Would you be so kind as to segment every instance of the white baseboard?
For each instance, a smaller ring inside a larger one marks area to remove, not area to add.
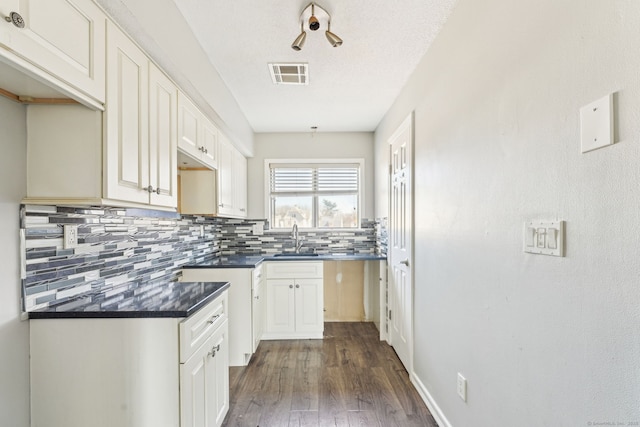
[[[421,397],[427,406],[427,407],[438,424],[439,427],[452,427],[450,423],[427,389],[422,382],[416,375],[412,373],[410,377],[411,382],[413,383]]]

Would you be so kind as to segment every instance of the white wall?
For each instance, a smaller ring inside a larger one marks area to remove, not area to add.
[[[386,165],[387,138],[409,113],[415,109],[415,373],[452,426],[584,426],[591,422],[640,423],[640,80],[640,1],[550,0],[515,2],[508,0],[459,0],[453,14],[375,133],[378,165]],[[580,153],[578,108],[611,92],[617,92],[617,145],[585,154]],[[522,253],[523,223],[526,219],[566,219],[567,250],[564,259]],[[456,372],[464,373],[468,381],[468,403],[456,396]],[[376,215],[386,215],[386,198],[376,198]]]
[[[0,424],[7,427],[29,427],[29,335],[28,322],[20,321],[19,230],[19,203],[26,194],[26,120],[25,107],[0,97],[0,148],[3,152],[0,156],[0,170],[2,174],[0,181],[0,261],[1,268],[0,281],[0,420]]]
[[[363,218],[374,218],[374,144],[373,133],[365,132],[345,133],[263,133],[255,135],[255,142],[254,157],[248,159],[248,218],[266,218],[265,206],[264,159],[322,159],[361,158],[365,159],[364,172],[364,193]]]

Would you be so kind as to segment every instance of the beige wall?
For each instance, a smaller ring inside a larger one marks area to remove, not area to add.
[[[0,148],[2,152],[0,156],[0,170],[2,174],[0,181],[0,263],[2,267],[0,280],[0,424],[9,427],[29,427],[29,333],[28,322],[20,320],[19,227],[19,202],[26,194],[26,120],[25,107],[0,97]]]
[[[526,1],[496,0],[459,0],[448,22],[375,133],[377,166],[384,167],[387,161],[387,139],[406,116],[415,110],[415,374],[448,426],[581,426],[599,422],[640,422],[640,256],[640,1],[552,0]],[[611,92],[617,92],[617,145],[581,155],[579,108]],[[523,254],[523,222],[534,219],[566,219],[566,258]],[[456,375],[459,371],[468,379],[468,400],[465,404],[456,394]],[[386,215],[386,197],[377,197],[376,215]],[[377,175],[377,190],[387,188],[382,175]]]
[[[374,212],[374,191],[373,168],[374,162],[373,133],[361,132],[346,133],[268,133],[256,134],[255,141],[254,157],[248,159],[248,218],[266,218],[265,203],[264,159],[316,159],[361,158],[365,160],[364,171],[364,193],[363,218],[373,218]]]

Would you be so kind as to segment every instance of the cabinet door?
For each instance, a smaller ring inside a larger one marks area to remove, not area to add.
[[[3,18],[13,12],[20,13],[24,22],[24,28],[19,28],[4,20],[0,21],[0,43],[29,62],[68,83],[102,103],[105,101],[105,31],[106,15],[90,0],[3,0],[0,3],[0,13]]]
[[[324,327],[323,294],[323,284],[322,279],[295,279],[295,328],[296,332],[305,332],[322,331]]]
[[[214,335],[212,345],[216,350],[215,354],[207,360],[207,387],[210,392],[208,396],[210,407],[207,414],[207,427],[216,427],[221,426],[229,408],[229,371],[228,348],[228,323],[226,320],[224,324]]]
[[[201,148],[199,127],[200,113],[196,106],[181,92],[178,95],[178,146],[182,151],[196,159],[200,159],[202,151]]]
[[[267,279],[267,300],[266,309],[267,331],[271,333],[295,332],[294,289],[294,283],[293,279]]]
[[[259,344],[263,334],[265,321],[265,305],[266,301],[264,293],[264,280],[261,276],[255,280],[252,304],[252,321],[253,325],[252,329],[253,343],[253,351],[255,352]]]
[[[149,78],[149,161],[150,184],[153,188],[150,198],[150,204],[159,206],[176,207],[177,203],[177,132],[176,128],[177,120],[177,87],[154,65],[150,63]]]
[[[233,182],[235,186],[233,190],[235,198],[235,202],[234,204],[236,211],[236,216],[243,217],[247,217],[247,159],[238,151],[234,149],[234,154],[233,171],[235,178]]]
[[[107,76],[108,74],[106,113],[106,183],[105,196],[108,198],[141,203],[149,203],[149,193],[147,189],[149,185],[148,92],[148,58],[132,41],[110,22],[107,27]]]
[[[219,198],[218,203],[218,213],[222,215],[235,216],[235,210],[233,188],[233,168],[232,164],[234,160],[233,154],[234,149],[228,141],[221,135],[219,137],[218,188],[218,194]]]
[[[227,337],[227,321],[225,321],[191,358],[180,366],[180,385],[181,427],[216,427],[221,425],[229,406],[228,360]]]
[[[204,149],[201,154],[203,162],[208,166],[215,169],[218,169],[218,129],[204,116],[202,116],[202,125],[201,129],[202,133],[202,141]]]

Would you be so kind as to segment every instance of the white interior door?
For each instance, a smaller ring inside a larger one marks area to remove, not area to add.
[[[389,265],[388,289],[389,301],[389,341],[407,370],[411,373],[413,340],[412,321],[413,294],[412,289],[412,250],[413,246],[412,233],[412,175],[413,115],[410,115],[399,127],[390,139],[391,184],[391,192],[389,226]]]

